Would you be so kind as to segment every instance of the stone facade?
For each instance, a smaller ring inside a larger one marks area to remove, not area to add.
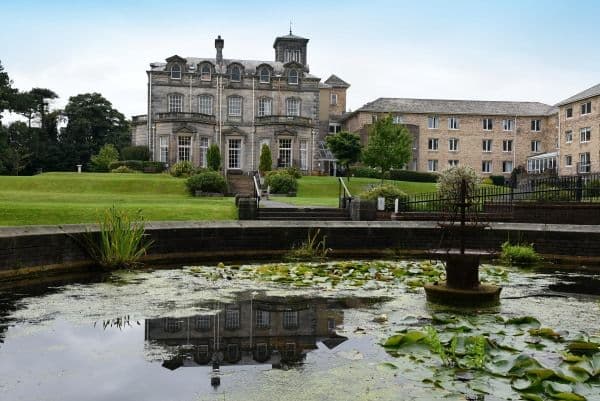
[[[223,59],[224,40],[219,37],[215,40],[216,58],[203,58],[171,56],[163,63],[151,63],[148,72],[148,114],[133,117],[132,140],[134,145],[148,145],[153,160],[162,161],[170,165],[182,160],[188,160],[197,166],[206,166],[206,152],[209,145],[217,144],[221,150],[223,167],[226,172],[249,172],[258,170],[260,150],[263,144],[268,144],[272,152],[273,168],[294,166],[308,173],[315,169],[316,150],[324,132],[320,130],[321,107],[325,107],[329,115],[330,103],[321,105],[320,78],[310,74],[307,62],[307,40],[291,33],[275,38],[275,61]]]

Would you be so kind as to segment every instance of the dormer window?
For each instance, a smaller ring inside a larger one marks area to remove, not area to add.
[[[237,82],[241,81],[241,71],[240,67],[236,66],[232,66],[230,72],[230,77],[231,81],[235,81]]]
[[[181,79],[181,66],[178,64],[174,64],[171,68],[171,79]]]
[[[259,82],[262,83],[269,83],[270,81],[270,72],[268,68],[264,67],[260,69],[259,76]]]
[[[290,70],[288,76],[288,84],[295,85],[299,84],[298,83],[298,71],[296,70]]]
[[[202,64],[200,72],[202,81],[210,81],[211,79],[211,69],[210,65],[206,64]]]

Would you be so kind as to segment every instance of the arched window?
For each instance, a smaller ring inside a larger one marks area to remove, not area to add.
[[[298,83],[298,71],[296,70],[290,70],[288,74],[288,84],[297,85]]]
[[[269,83],[270,81],[270,72],[268,68],[264,67],[260,69],[259,75],[259,79],[260,83]]]
[[[300,103],[299,99],[295,98],[289,98],[287,99],[286,100],[286,114],[291,117],[294,116],[300,116]]]
[[[210,81],[211,79],[211,68],[209,64],[203,64],[201,67],[201,80],[204,81]]]
[[[230,72],[230,77],[231,81],[235,81],[239,82],[241,79],[241,71],[240,67],[236,66],[232,66]]]
[[[181,79],[181,66],[178,64],[174,64],[171,68],[171,79]]]
[[[270,98],[263,97],[258,99],[258,109],[257,113],[259,117],[268,116],[272,115],[272,99]]]
[[[199,109],[199,113],[209,115],[213,115],[213,97],[209,95],[200,95],[198,98]]]

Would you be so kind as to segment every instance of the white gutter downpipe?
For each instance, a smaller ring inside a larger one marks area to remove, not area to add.
[[[147,119],[147,145],[149,149],[150,153],[150,159],[156,162],[154,155],[154,150],[152,144],[152,121],[151,123],[152,117],[151,109],[152,95],[152,84],[151,71],[148,71],[148,96]]]

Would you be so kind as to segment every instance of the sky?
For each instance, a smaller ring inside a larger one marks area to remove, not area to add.
[[[60,97],[53,107],[64,107],[70,96],[90,92],[99,92],[127,117],[146,113],[146,72],[151,62],[161,61],[175,54],[185,57],[215,57],[214,38],[220,34],[225,41],[224,58],[274,60],[273,39],[288,33],[291,20],[294,34],[308,38],[308,61],[311,73],[325,80],[333,73],[351,84],[348,92],[347,109],[353,110],[379,97],[536,101],[553,104],[600,82],[600,52],[596,45],[600,32],[600,1],[557,2],[548,0],[488,1],[378,1],[250,1],[106,0],[100,1],[32,0],[0,1],[0,61],[19,90],[44,87],[54,90]]]

